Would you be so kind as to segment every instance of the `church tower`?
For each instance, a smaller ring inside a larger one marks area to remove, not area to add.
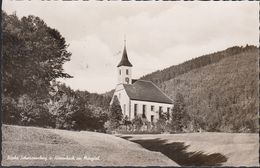
[[[128,59],[126,48],[126,41],[124,41],[124,48],[121,60],[117,67],[118,69],[118,84],[132,84],[132,65]]]

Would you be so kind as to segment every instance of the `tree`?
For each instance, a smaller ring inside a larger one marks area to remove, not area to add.
[[[144,123],[142,119],[138,114],[136,117],[135,115],[135,117],[132,121],[132,122],[134,126],[137,130],[140,130]]]
[[[3,76],[4,94],[13,95],[17,96],[25,94],[37,97],[45,95],[48,95],[50,87],[50,82],[58,78],[69,78],[71,76],[63,72],[62,66],[65,62],[70,60],[71,53],[66,50],[68,46],[58,30],[48,27],[45,22],[38,17],[33,16],[23,17],[19,20],[16,15],[8,15],[3,12],[3,34],[5,34],[3,40]]]
[[[7,124],[17,124],[21,121],[21,117],[19,111],[17,109],[17,105],[16,101],[12,98],[10,97],[6,97],[2,96],[2,109],[4,113],[3,116],[3,122]]]
[[[64,84],[57,84],[58,92],[54,95],[49,103],[49,110],[55,117],[55,124],[56,128],[66,129],[81,130],[100,131],[104,131],[104,124],[107,120],[107,112],[100,107],[93,105],[89,104],[88,98],[85,91],[75,91],[70,88]]]
[[[161,132],[165,132],[166,131],[167,121],[167,113],[164,113],[162,112],[158,120],[155,125],[157,130],[157,131]]]
[[[123,118],[123,125],[127,126],[126,127],[126,131],[128,127],[128,126],[132,124],[132,123],[129,119],[127,115]]]
[[[73,121],[72,115],[78,110],[73,107],[77,105],[76,102],[76,96],[74,91],[69,87],[68,87],[64,84],[57,84],[58,91],[57,92],[54,96],[52,96],[48,104],[48,109],[55,119],[55,126],[56,128],[65,129],[73,129],[75,126],[75,121]]]
[[[183,94],[177,93],[176,96],[174,103],[174,106],[172,110],[172,115],[171,122],[172,128],[174,132],[182,132],[183,130],[187,125],[188,117],[184,102],[184,99],[182,95]]]
[[[53,126],[54,123],[53,122],[51,113],[49,113],[48,108],[47,108],[45,103],[37,102],[37,100],[33,100],[32,98],[27,95],[24,95],[20,97],[19,98],[17,106],[19,108],[15,109],[19,112],[20,116],[19,125],[29,125],[45,127],[49,126]]]
[[[2,11],[2,24],[3,22],[2,30],[4,35],[3,38],[3,70],[2,75],[3,89],[2,96],[6,98],[3,102],[4,118],[4,123],[14,122],[14,118],[19,118],[21,113],[14,117],[17,113],[6,111],[11,109],[17,111],[18,101],[26,97],[31,101],[29,104],[33,105],[29,113],[37,113],[37,109],[41,108],[45,109],[46,104],[49,98],[49,93],[52,89],[51,82],[58,78],[70,78],[71,76],[63,71],[62,65],[66,62],[70,60],[71,53],[66,50],[68,46],[65,40],[58,31],[58,30],[48,27],[46,23],[38,17],[30,15],[30,16],[19,19],[15,14],[9,15]],[[26,109],[18,108],[22,112],[27,113]],[[35,117],[38,115],[29,115]]]
[[[88,105],[89,110],[90,110],[88,115],[92,116],[90,117],[92,118],[88,118],[88,120],[84,122],[89,123],[85,126],[87,126],[87,129],[92,130],[104,132],[105,130],[104,125],[105,123],[108,119],[108,114],[107,114],[108,112],[103,110],[101,107],[98,107],[94,105]]]
[[[123,117],[122,110],[118,99],[116,95],[113,99],[113,101],[110,108],[108,118],[110,125],[110,129],[115,129],[119,127],[122,121]]]

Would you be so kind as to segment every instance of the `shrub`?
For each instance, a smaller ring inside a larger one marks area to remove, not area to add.
[[[132,122],[135,129],[136,130],[140,130],[144,123],[143,122],[142,118],[140,116],[136,116],[133,120]]]

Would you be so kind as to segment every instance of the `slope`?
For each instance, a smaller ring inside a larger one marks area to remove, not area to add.
[[[148,151],[136,144],[111,135],[100,133],[84,131],[76,132],[78,131],[70,131],[54,129],[50,129],[31,127],[4,125],[2,127],[2,165],[5,166],[80,166],[147,166],[151,165],[172,166],[178,166],[176,163],[160,153]],[[79,158],[79,160],[71,159],[72,157]],[[48,158],[47,160],[43,160],[42,158]],[[24,159],[28,157],[28,161]],[[7,159],[8,155],[10,159]]]
[[[193,125],[199,125],[203,129],[209,131],[241,132],[257,132],[258,122],[257,112],[258,112],[258,67],[258,49],[253,49],[255,50],[246,51],[236,55],[225,58],[218,62],[201,68],[196,69],[184,74],[178,76],[170,80],[163,82],[159,85],[163,90],[166,93],[173,99],[177,93],[181,93],[184,97],[188,112],[193,119]]]

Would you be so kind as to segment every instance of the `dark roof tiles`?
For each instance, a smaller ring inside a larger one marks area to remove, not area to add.
[[[128,96],[129,96],[131,100],[136,100],[154,102],[163,103],[172,104],[173,102],[170,98],[165,95],[156,85],[149,81],[139,80],[136,81],[136,82],[131,85],[129,84],[123,84]]]

